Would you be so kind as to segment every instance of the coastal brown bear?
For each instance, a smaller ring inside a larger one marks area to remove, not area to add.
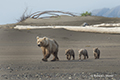
[[[88,53],[86,49],[81,49],[78,51],[79,55],[79,60],[81,60],[81,56],[83,55],[85,60],[87,56],[87,58],[89,58]]]
[[[39,36],[37,36],[37,43],[39,47],[41,47],[44,57],[42,60],[44,61],[48,61],[46,60],[50,57],[51,53],[54,57],[51,61],[58,61],[59,60],[58,55],[58,50],[59,46],[57,42],[53,39],[47,38],[48,37],[39,38]]]
[[[93,52],[95,59],[99,59],[100,57],[100,50],[97,48],[93,48]]]
[[[72,55],[74,61],[75,58],[75,54],[73,49],[68,49],[66,50],[65,51],[65,55],[68,57],[66,57],[69,61],[71,58]]]

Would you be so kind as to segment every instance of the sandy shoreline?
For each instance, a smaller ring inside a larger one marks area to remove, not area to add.
[[[48,29],[38,29],[30,30],[32,29],[22,30],[12,29],[17,25],[24,25],[29,26],[27,25],[36,26],[80,26],[85,22],[91,25],[105,23],[118,23],[120,22],[120,18],[109,18],[92,16],[80,17],[75,17],[61,16],[57,18],[43,19],[28,19],[22,22],[14,24],[0,25],[0,76],[0,80],[57,80],[108,80],[119,80],[120,78],[120,67],[119,69],[120,63],[120,54],[119,56],[120,48],[120,35],[118,34],[109,34],[93,33],[77,31],[72,31],[64,29],[57,28],[55,29],[50,28]],[[59,48],[58,57],[59,55],[60,61],[53,62],[49,61],[53,58],[52,54],[48,60],[48,62],[44,62],[41,60],[43,57],[41,49],[37,46],[36,41],[36,36],[44,37],[42,36],[44,36],[55,39],[58,43],[60,47]],[[78,50],[82,48],[84,48],[88,50],[89,59],[81,61],[78,60]],[[71,60],[69,62],[66,58],[65,54],[65,50],[67,49],[70,48],[74,49],[75,53],[75,60]],[[101,57],[99,60],[95,60],[93,54],[92,48],[97,47],[101,50]]]
[[[103,79],[105,80],[110,79],[114,79],[119,80],[120,76],[120,72],[119,65],[120,57],[119,53],[120,45],[119,40],[120,42],[120,35],[116,34],[109,34],[91,33],[79,32],[71,31],[63,29],[45,29],[25,30],[21,30],[7,29],[1,28],[0,31],[0,44],[1,42],[0,49],[0,79],[17,80],[27,80],[25,79],[32,80],[45,80],[49,79],[54,80],[56,79],[61,80],[61,79],[66,80],[74,79],[75,80],[99,80]],[[58,43],[60,46],[59,51],[59,55],[60,61],[54,62],[49,61],[51,60],[53,56],[51,55],[48,62],[42,62],[42,57],[43,57],[41,49],[37,47],[36,40],[36,36],[40,36],[41,37],[46,36],[50,38],[54,38]],[[89,54],[89,58],[88,60],[78,61],[78,50],[82,48],[86,48],[87,49]],[[66,58],[65,53],[65,49],[69,49],[67,48],[73,48],[75,51],[75,60],[67,61]],[[99,60],[95,60],[93,56],[92,49],[95,47],[99,47],[101,51],[101,57]],[[94,76],[97,75],[97,77]]]

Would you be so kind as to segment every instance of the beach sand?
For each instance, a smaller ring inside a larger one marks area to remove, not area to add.
[[[28,30],[17,30],[5,28],[1,28],[0,31],[0,80],[57,80],[94,80],[119,80],[120,78],[120,35],[118,34],[109,34],[91,33],[79,32],[66,30],[64,29],[48,29]],[[37,46],[36,41],[36,36],[44,37],[42,36],[44,36],[55,39],[58,43],[59,45],[59,49],[58,56],[60,60],[60,61],[51,62],[50,60],[54,57],[51,55],[47,62],[43,62],[42,60],[43,56],[41,49]],[[80,61],[79,62],[78,51],[80,49],[84,48],[88,50],[89,59]],[[75,53],[75,60],[71,60],[69,62],[66,58],[65,54],[65,50],[67,49],[70,48],[74,49]],[[98,47],[99,48],[101,52],[100,59],[94,59],[93,52],[94,51],[92,51],[94,47]]]

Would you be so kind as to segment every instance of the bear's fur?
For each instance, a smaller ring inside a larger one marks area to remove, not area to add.
[[[100,57],[100,50],[97,48],[93,48],[93,52],[95,59],[99,59]]]
[[[39,36],[37,36],[37,43],[39,47],[41,47],[44,57],[42,60],[44,61],[48,61],[46,60],[50,57],[51,53],[54,57],[51,61],[58,61],[59,60],[58,55],[58,50],[59,46],[57,42],[53,39],[47,38],[48,37],[39,38]]]
[[[79,59],[80,61],[82,54],[84,57],[85,60],[87,56],[88,59],[89,58],[88,55],[88,53],[86,49],[81,49],[78,51],[79,55]]]
[[[72,55],[74,61],[75,58],[75,54],[73,49],[68,49],[66,50],[65,51],[65,55],[68,57],[66,57],[69,61],[71,58]]]

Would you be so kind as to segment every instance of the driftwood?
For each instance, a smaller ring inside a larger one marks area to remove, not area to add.
[[[26,8],[24,12],[20,18],[21,19],[17,19],[18,22],[21,22],[27,19],[28,18],[30,18],[30,15],[26,15],[27,9],[29,8]]]
[[[35,19],[40,18],[41,15],[46,14],[50,14],[58,16],[60,15],[54,13],[61,13],[70,15],[74,17],[75,16],[77,16],[69,12],[57,11],[45,11],[41,12],[39,11],[37,12],[36,12],[31,15],[30,16],[30,17]]]
[[[70,15],[74,17],[75,16],[77,16],[69,12],[57,11],[42,11],[44,12],[38,11],[34,13],[29,15],[25,15],[27,11],[27,8],[25,11],[18,21],[21,22],[27,19],[27,18],[31,18],[35,19],[42,18],[41,15],[46,14],[50,15],[54,16],[52,15],[56,16],[60,16],[60,15],[56,13],[60,13]],[[44,18],[45,18],[45,17],[44,16]]]

